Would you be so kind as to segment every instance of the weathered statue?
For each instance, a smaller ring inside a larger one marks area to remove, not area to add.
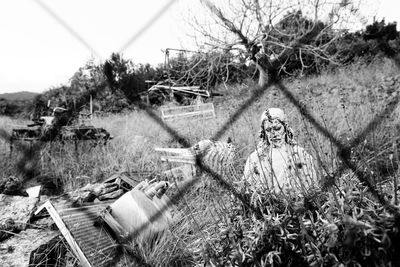
[[[293,130],[289,127],[287,118],[283,110],[276,108],[270,108],[263,112],[261,119],[260,141],[256,149],[248,158],[245,165],[244,178],[247,185],[254,189],[260,189],[278,193],[302,189],[304,190],[316,184],[316,174],[312,157],[301,147],[297,145],[293,139]]]

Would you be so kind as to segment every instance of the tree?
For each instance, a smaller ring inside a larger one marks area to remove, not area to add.
[[[245,54],[255,65],[259,73],[259,85],[263,86],[272,78],[291,68],[289,63],[298,62],[301,73],[321,61],[335,63],[335,54],[330,53],[329,47],[341,35],[341,31],[351,17],[359,11],[356,5],[350,1],[344,0],[306,0],[302,1],[294,0],[285,0],[281,1],[271,0],[212,1],[202,0],[202,3],[210,13],[213,23],[204,24],[195,18],[196,29],[201,36],[205,37],[209,45],[240,55]]]
[[[388,56],[393,57],[398,56],[400,50],[399,48],[400,40],[400,36],[397,30],[397,23],[390,23],[386,24],[384,19],[379,22],[376,21],[372,24],[367,26],[363,36],[365,40],[374,40],[378,43],[375,45],[377,49],[384,52]]]
[[[113,53],[110,58],[110,59],[105,61],[103,68],[103,72],[106,77],[108,82],[110,86],[113,90],[121,90],[124,94],[127,99],[132,103],[140,100],[139,92],[146,90],[145,78],[139,76],[135,71],[135,66],[131,60],[125,60],[121,55],[117,53]]]
[[[251,76],[254,71],[254,68],[246,66],[244,57],[239,57],[227,51],[222,51],[219,49],[214,49],[202,52],[198,51],[193,51],[178,49],[169,49],[166,50],[166,76],[177,84],[188,86],[199,86],[203,89],[212,91],[215,86],[221,83],[225,83],[229,82],[234,83],[239,83]],[[172,54],[171,52],[178,52]]]

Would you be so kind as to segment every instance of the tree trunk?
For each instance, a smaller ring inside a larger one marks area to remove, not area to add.
[[[260,65],[257,63],[256,62],[256,67],[259,73],[258,85],[261,87],[265,86],[268,82],[268,71]]]
[[[254,62],[259,73],[259,76],[258,85],[262,87],[267,85],[269,81],[271,73],[272,67],[272,63],[269,58],[265,53],[259,53],[258,56],[253,57],[253,62]]]

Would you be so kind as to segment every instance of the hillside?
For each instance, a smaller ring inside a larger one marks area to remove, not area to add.
[[[0,99],[5,99],[9,101],[21,100],[22,101],[29,100],[33,100],[35,96],[40,95],[37,93],[25,91],[21,91],[21,92],[10,93],[6,93],[0,94]]]

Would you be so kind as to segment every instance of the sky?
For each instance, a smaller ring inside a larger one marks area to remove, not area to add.
[[[193,48],[194,40],[190,37],[191,29],[186,22],[190,10],[200,10],[199,0],[62,0],[0,0],[0,94],[21,91],[41,92],[63,84],[67,84],[70,77],[90,59],[103,61],[109,57],[112,52],[122,52],[124,58],[132,59],[136,63],[148,63],[155,64],[164,62],[164,54],[162,50],[166,48]],[[378,20],[384,16],[387,22],[400,21],[399,7],[398,0],[385,0],[375,1],[371,0],[369,5],[363,7],[368,18],[372,20],[374,14]]]

